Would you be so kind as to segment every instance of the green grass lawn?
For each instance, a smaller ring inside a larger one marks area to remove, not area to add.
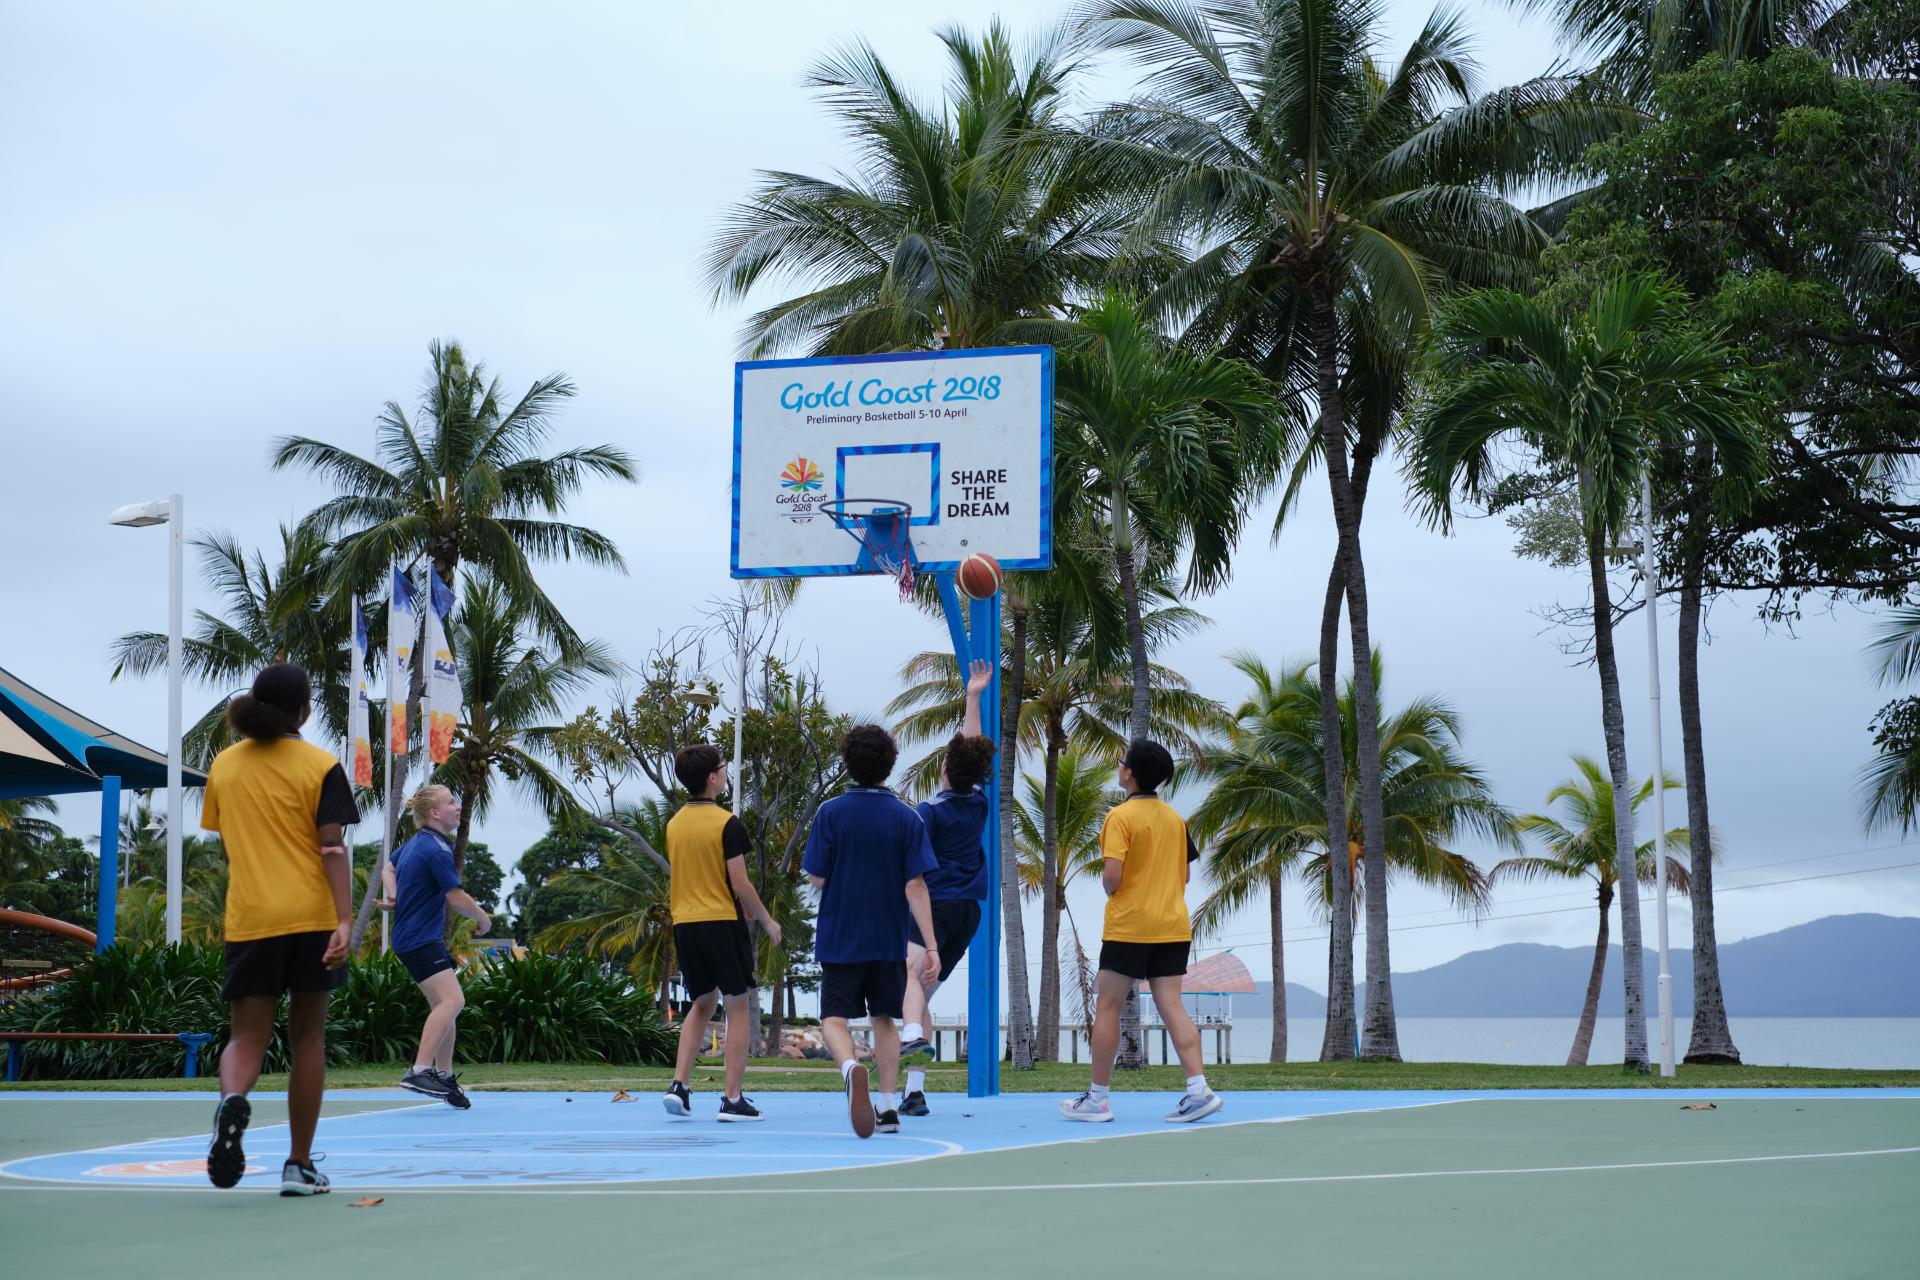
[[[1408,1089],[1427,1090],[1647,1087],[1695,1090],[1718,1088],[1920,1087],[1920,1069],[1879,1071],[1765,1066],[1679,1067],[1676,1079],[1631,1075],[1612,1065],[1580,1068],[1463,1063],[1342,1062],[1208,1066],[1209,1083],[1222,1090]],[[663,1090],[671,1075],[667,1068],[586,1063],[462,1065],[459,1072],[466,1087],[554,1091]],[[748,1078],[748,1092],[834,1091],[841,1087],[837,1071],[825,1063],[797,1066],[790,1061],[756,1060]],[[1087,1066],[1047,1062],[1026,1073],[1001,1069],[1004,1092],[1071,1092],[1086,1086]],[[177,1078],[0,1084],[0,1089],[135,1090],[207,1090],[214,1087],[210,1079],[186,1080]],[[338,1067],[329,1072],[329,1088],[392,1087],[404,1065]],[[1179,1067],[1155,1067],[1115,1074],[1115,1090],[1171,1091],[1183,1086]],[[965,1066],[942,1064],[928,1071],[931,1090],[965,1091]],[[694,1090],[720,1084],[718,1060],[703,1059],[695,1073]],[[260,1089],[285,1089],[285,1075],[262,1076]]]

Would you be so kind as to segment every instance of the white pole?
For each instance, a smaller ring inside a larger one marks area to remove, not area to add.
[[[1648,648],[1653,783],[1652,787],[1657,897],[1659,1054],[1661,1076],[1675,1076],[1675,1034],[1671,976],[1669,962],[1668,882],[1665,843],[1666,832],[1657,605],[1658,586],[1657,567],[1653,541],[1652,491],[1650,475],[1643,471],[1641,486],[1643,525],[1642,570],[1645,584]]]
[[[168,943],[179,943],[182,933],[182,898],[184,821],[182,772],[183,552],[184,521],[182,495],[173,494],[168,503],[169,548],[169,605],[167,771],[168,805],[166,864],[167,892],[165,915],[165,933]]]

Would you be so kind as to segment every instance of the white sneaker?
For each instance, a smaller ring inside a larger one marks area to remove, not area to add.
[[[1106,1098],[1096,1099],[1089,1093],[1084,1093],[1074,1100],[1060,1102],[1059,1107],[1061,1115],[1068,1120],[1095,1123],[1112,1122],[1113,1114],[1110,1103]]]
[[[1163,1118],[1168,1123],[1191,1123],[1216,1113],[1223,1107],[1224,1102],[1218,1095],[1210,1092],[1203,1097],[1197,1097],[1191,1094],[1183,1094],[1177,1107]]]

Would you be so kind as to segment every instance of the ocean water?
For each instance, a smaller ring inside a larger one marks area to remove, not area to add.
[[[1731,1034],[1744,1062],[1751,1064],[1849,1068],[1920,1068],[1920,1018],[1735,1018],[1730,1019]],[[1402,1057],[1408,1061],[1559,1065],[1565,1062],[1577,1024],[1577,1018],[1399,1018],[1398,1031]],[[1230,1054],[1234,1062],[1264,1062],[1269,1055],[1272,1020],[1249,1017],[1234,1011]],[[1598,1018],[1588,1061],[1593,1064],[1620,1062],[1624,1056],[1625,1019]],[[1325,1027],[1322,1019],[1289,1019],[1288,1061],[1317,1060]],[[1691,1019],[1676,1018],[1676,1058],[1685,1058]],[[1208,1062],[1219,1062],[1214,1031],[1202,1024],[1202,1049]],[[1159,1031],[1149,1028],[1148,1051],[1153,1062],[1162,1060]],[[1658,1060],[1658,1024],[1648,1021],[1649,1055]],[[1084,1062],[1087,1050],[1082,1039],[1079,1055]],[[1063,1036],[1062,1058],[1070,1055]]]

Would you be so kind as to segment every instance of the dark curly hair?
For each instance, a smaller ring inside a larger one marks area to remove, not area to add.
[[[847,734],[842,746],[842,759],[854,784],[860,786],[880,786],[885,783],[897,759],[898,747],[892,736],[881,725],[867,724],[853,727]]]
[[[946,748],[944,766],[949,785],[956,792],[967,793],[986,781],[994,761],[996,745],[992,738],[984,736],[969,736],[956,734]]]

